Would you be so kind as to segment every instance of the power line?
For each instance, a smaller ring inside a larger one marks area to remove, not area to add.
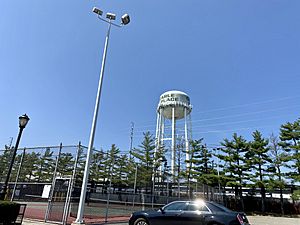
[[[245,130],[255,129],[260,128],[272,127],[275,125],[264,125],[266,126],[261,126],[247,127],[234,129],[220,130],[203,131],[193,132],[197,134],[203,133],[201,134],[208,133],[222,133],[231,132]]]
[[[134,130],[134,124],[135,123],[131,122],[131,126],[130,141],[130,148],[129,155],[129,159],[131,159],[131,156],[133,144],[133,136],[134,132],[133,134]]]
[[[234,118],[243,116],[248,115],[252,115],[264,113],[269,112],[275,112],[279,110],[289,109],[292,108],[299,107],[300,105],[294,105],[292,106],[284,107],[272,109],[259,111],[250,112],[246,113],[236,114],[228,116],[217,117],[213,118],[202,119],[198,120],[194,120],[193,122],[200,122],[214,120],[230,118]]]
[[[266,125],[264,126],[260,126],[246,127],[234,129],[222,129],[224,130],[220,129],[216,130],[202,131],[194,131],[193,129],[193,134],[197,134],[214,133],[224,133],[237,131],[244,130],[256,129],[261,128],[272,127],[275,125]],[[139,136],[135,136],[138,137],[144,137],[141,135],[137,135]]]
[[[300,105],[295,105],[291,106],[283,107],[271,109],[258,111],[244,113],[234,114],[226,116],[217,117],[202,119],[196,120],[192,120],[192,122],[193,124],[206,121],[210,121],[224,119],[240,117],[250,115],[255,115],[264,113],[269,112],[276,112],[280,110],[282,110],[294,108],[299,107]],[[145,131],[140,128],[151,127],[154,129],[155,129],[155,125],[147,126],[137,126],[138,129],[135,130],[138,132],[143,131]],[[177,122],[180,123],[181,121]]]
[[[228,107],[212,109],[213,110],[199,111],[193,111],[193,115],[194,115],[211,112],[222,111],[230,109],[233,109],[245,107],[255,105],[270,103],[274,102],[285,101],[291,99],[293,99],[300,98],[300,96],[286,96],[288,97],[276,98],[278,99],[273,99],[262,101],[261,101],[250,103],[243,104],[230,106]],[[151,127],[155,126],[153,122],[151,125],[149,124],[141,126],[136,126],[136,128],[144,128]],[[123,130],[125,130],[124,128]]]
[[[220,123],[216,123],[205,125],[199,125],[193,126],[193,128],[197,128],[202,127],[200,128],[206,127],[210,127],[226,125],[235,124],[243,123],[248,122],[252,122],[264,120],[267,120],[279,118],[283,118],[287,116],[287,114],[284,115],[277,116],[269,117],[271,116],[265,117],[261,117],[257,119],[242,120],[229,122]],[[243,114],[237,114],[239,115],[235,115],[221,117],[224,118],[235,118],[235,116],[240,116]],[[258,114],[262,112],[262,111],[258,112],[247,113],[247,115],[252,114]],[[135,133],[142,133],[145,131],[143,130],[139,130]],[[150,131],[154,132],[154,129],[152,129],[148,131]],[[215,119],[216,120],[218,118],[211,118],[211,120]],[[281,109],[278,109],[275,111],[279,110]],[[288,115],[292,115],[290,114],[288,114]],[[219,116],[218,120],[220,118]],[[165,128],[168,129],[168,127]],[[245,115],[244,113],[243,115]]]
[[[286,117],[281,115],[282,116],[277,116],[262,118],[254,119],[244,120],[228,122],[220,123],[211,124],[207,125],[203,125],[193,126],[193,128],[199,128],[210,127],[226,125],[237,124],[249,122],[254,122],[256,121],[267,120],[281,118]]]
[[[256,105],[269,103],[281,101],[292,99],[299,98],[300,96],[292,96],[288,97],[283,97],[281,98],[268,100],[256,102],[251,103],[243,104],[232,106],[210,110],[200,112],[196,112],[196,114],[205,113],[211,112],[220,111],[231,109],[240,108],[250,106]],[[195,114],[194,112],[193,114]]]

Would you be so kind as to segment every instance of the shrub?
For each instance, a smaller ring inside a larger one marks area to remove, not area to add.
[[[5,224],[3,225],[13,224],[17,217],[19,213],[20,207],[21,206],[17,203],[8,201],[0,201],[0,223]]]

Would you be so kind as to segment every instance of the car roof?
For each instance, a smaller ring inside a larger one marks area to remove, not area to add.
[[[178,200],[171,202],[168,204],[166,206],[173,203],[180,202],[184,203],[189,204],[197,203],[197,201],[203,201],[206,206],[212,211],[230,212],[232,212],[231,210],[224,206],[218,203],[210,201],[207,201],[203,199],[198,199],[194,200]]]

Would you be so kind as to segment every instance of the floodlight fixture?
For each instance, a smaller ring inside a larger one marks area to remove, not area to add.
[[[112,13],[107,13],[106,16],[107,19],[111,20],[115,20],[116,19],[116,15]]]
[[[130,18],[128,14],[124,14],[121,18],[123,26],[124,25],[126,25],[130,22]]]
[[[96,7],[94,7],[93,10],[93,12],[100,16],[103,14],[103,11]]]

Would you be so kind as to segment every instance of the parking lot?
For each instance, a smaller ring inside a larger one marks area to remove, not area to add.
[[[280,217],[262,216],[247,216],[251,224],[252,225],[300,225],[300,218],[294,218]]]

